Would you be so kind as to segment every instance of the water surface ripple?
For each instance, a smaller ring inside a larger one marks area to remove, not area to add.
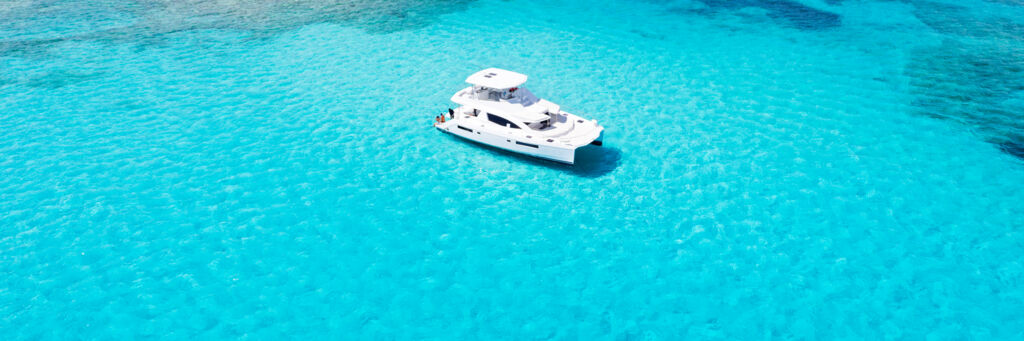
[[[1018,339],[1024,337],[1024,217],[1024,39],[1024,7],[1017,1],[663,0],[421,1],[15,0],[0,2],[0,276],[0,340],[177,338],[502,339]],[[578,167],[558,166],[466,143],[434,131],[429,125],[468,74],[490,65],[525,72],[533,91],[608,127],[607,145],[586,151]]]

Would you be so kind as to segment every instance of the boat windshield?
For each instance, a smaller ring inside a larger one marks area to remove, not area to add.
[[[524,88],[496,89],[483,87],[475,87],[474,89],[475,97],[480,100],[503,101],[520,104],[524,106],[528,106],[536,103],[539,99],[528,90]]]
[[[512,88],[510,92],[512,95],[512,99],[510,99],[510,102],[517,102],[524,106],[529,106],[535,103],[540,100],[531,92],[525,88]]]

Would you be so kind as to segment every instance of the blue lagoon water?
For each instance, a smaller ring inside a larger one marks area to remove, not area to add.
[[[1024,4],[1019,1],[685,0],[429,1],[13,0],[0,3],[0,340],[169,338],[514,339],[1024,339]],[[469,73],[491,66],[527,73],[531,90],[575,113],[603,122],[608,137],[604,148],[588,150],[576,167],[557,166],[484,148],[439,133],[430,126]]]

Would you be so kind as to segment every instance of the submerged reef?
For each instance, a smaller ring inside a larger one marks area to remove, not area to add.
[[[914,49],[905,71],[916,99],[912,104],[922,114],[937,118],[957,121],[969,127],[982,137],[1009,154],[1024,159],[1024,58],[1024,50],[1018,40],[1024,38],[1024,26],[1006,18],[994,17],[980,18],[971,15],[966,7],[925,1],[913,2],[916,9],[915,14],[927,26],[946,37],[938,46]]]
[[[669,6],[673,12],[688,14],[697,14],[709,18],[725,13],[734,13],[741,14],[746,9],[757,9],[764,11],[765,15],[779,25],[796,28],[800,30],[811,31],[830,29],[841,26],[842,22],[840,15],[824,10],[812,7],[796,1],[778,0],[707,0],[685,1],[663,0],[649,0]],[[828,1],[829,5],[840,5],[835,1]]]
[[[29,56],[38,54],[37,50],[58,43],[71,40],[129,40],[142,43],[167,34],[193,30],[218,29],[246,30],[263,35],[316,23],[334,23],[358,28],[373,34],[383,34],[421,28],[430,24],[436,16],[466,9],[474,0],[390,1],[350,0],[300,0],[286,1],[264,0],[146,0],[124,1],[41,1],[19,0],[0,3],[0,37],[0,56],[28,52]]]

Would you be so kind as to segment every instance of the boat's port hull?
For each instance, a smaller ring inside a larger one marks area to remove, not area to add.
[[[455,122],[435,126],[438,130],[450,134],[481,144],[533,157],[571,165],[575,163],[575,152],[578,146],[568,146],[560,147],[528,140],[524,141],[520,141],[513,137],[499,136],[481,129],[474,129],[460,125]]]

